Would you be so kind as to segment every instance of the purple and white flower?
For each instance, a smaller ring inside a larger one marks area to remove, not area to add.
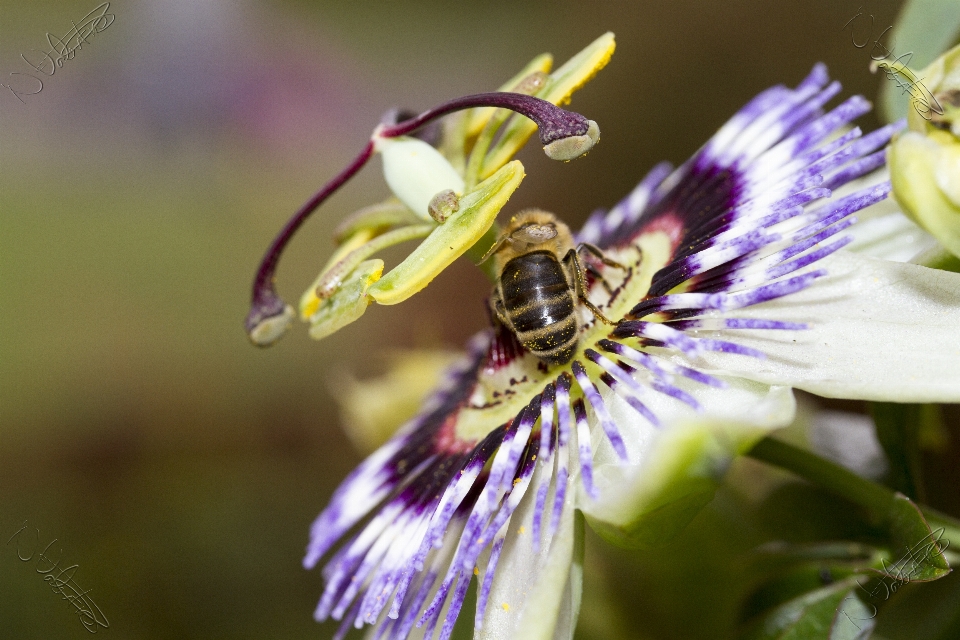
[[[630,545],[652,545],[686,524],[707,500],[730,460],[772,429],[788,424],[794,415],[793,387],[830,397],[909,402],[960,402],[960,275],[845,252],[855,213],[888,197],[889,182],[861,179],[884,166],[884,147],[901,125],[890,125],[866,135],[850,124],[871,106],[857,95],[826,111],[825,105],[841,90],[820,64],[794,89],[776,86],[755,97],[682,167],[658,165],[619,204],[588,219],[577,240],[596,244],[627,271],[594,265],[606,282],[590,277],[589,299],[619,326],[607,327],[583,309],[580,348],[569,365],[547,367],[523,349],[508,330],[489,330],[471,339],[463,360],[449,371],[418,415],[346,478],[313,525],[303,566],[313,568],[324,560],[325,588],[314,616],[343,620],[342,631],[373,624],[373,638],[449,637],[473,577],[477,577],[476,638],[571,638],[579,609],[582,516],[604,536]],[[839,197],[834,192],[855,181],[860,186]]]
[[[604,535],[635,545],[684,525],[709,496],[695,490],[696,479],[717,479],[730,459],[771,429],[790,423],[794,409],[791,386],[832,397],[920,402],[960,400],[960,275],[843,252],[856,211],[886,199],[890,183],[876,180],[838,198],[834,191],[884,166],[884,147],[901,125],[891,125],[865,135],[849,124],[871,108],[859,95],[824,113],[824,105],[841,90],[819,64],[797,88],[774,87],[755,97],[681,168],[658,165],[619,204],[590,218],[578,235],[629,268],[624,272],[596,264],[608,286],[591,277],[589,299],[608,316],[622,321],[611,329],[584,310],[581,345],[571,364],[546,368],[505,330],[477,335],[417,416],[349,475],[314,524],[304,566],[313,568],[339,544],[322,569],[326,584],[315,618],[343,620],[343,628],[377,625],[374,638],[405,638],[419,627],[426,637],[450,635],[472,578],[477,577],[476,638],[570,638],[579,604],[579,512]]]

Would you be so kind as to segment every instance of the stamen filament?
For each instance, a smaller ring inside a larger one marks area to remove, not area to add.
[[[276,294],[274,283],[276,267],[281,254],[292,237],[313,211],[363,167],[373,154],[374,145],[371,139],[355,159],[339,174],[326,184],[292,216],[268,248],[261,262],[256,274],[253,287],[251,307],[244,325],[251,340],[256,346],[268,346],[282,336],[293,317],[292,309]]]
[[[251,308],[245,322],[245,327],[252,342],[258,346],[268,346],[281,337],[294,317],[294,311],[276,293],[274,284],[276,268],[281,254],[292,237],[313,211],[360,170],[372,156],[377,138],[392,138],[410,134],[439,117],[464,109],[479,107],[493,107],[511,110],[527,117],[538,126],[540,140],[547,155],[553,159],[571,160],[589,151],[599,138],[599,130],[596,123],[577,113],[564,110],[545,100],[521,93],[491,92],[457,98],[395,125],[380,125],[359,154],[343,171],[326,184],[292,216],[268,248],[258,268],[253,285]]]

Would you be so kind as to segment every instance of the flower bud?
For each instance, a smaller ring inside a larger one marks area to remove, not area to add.
[[[953,254],[960,256],[960,45],[941,56],[917,76],[921,79],[914,83],[913,108],[908,116],[909,130],[901,134],[888,148],[888,158],[894,195],[906,214],[933,235]]]

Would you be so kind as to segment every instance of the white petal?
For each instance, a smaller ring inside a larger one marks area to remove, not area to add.
[[[651,396],[649,406],[661,420],[663,427],[659,430],[649,426],[623,401],[610,394],[604,398],[628,446],[629,464],[620,463],[611,448],[599,440],[594,461],[594,479],[599,489],[599,499],[591,500],[580,490],[578,503],[593,528],[606,539],[622,546],[645,548],[665,543],[685,526],[713,496],[714,491],[733,457],[745,451],[771,430],[791,424],[796,408],[792,392],[788,387],[776,387],[732,378],[723,380],[729,386],[720,388],[691,385],[685,389],[694,396],[703,409],[700,413],[664,395]]]
[[[701,360],[715,369],[769,384],[789,385],[826,397],[903,402],[960,402],[960,274],[871,258],[841,251],[818,263],[829,273],[804,291],[739,311],[735,316],[806,323],[810,328],[804,331],[702,331],[701,335],[726,339],[767,353],[767,360],[722,353],[705,354]]]
[[[935,238],[895,209],[889,213],[863,220],[852,226],[846,233],[853,238],[853,242],[848,246],[848,250],[872,257],[900,262],[906,262],[930,248],[938,245]],[[873,206],[878,207],[893,202],[889,199]]]
[[[492,584],[481,629],[475,633],[475,640],[510,640],[516,638],[535,640],[569,640],[573,635],[579,609],[582,584],[582,548],[583,520],[575,515],[572,498],[567,499],[557,531],[552,540],[541,545],[540,552],[535,554],[531,542],[532,521],[538,482],[537,476],[511,519],[508,532]],[[570,496],[574,493],[571,486],[565,495]],[[540,476],[540,468],[535,473]]]

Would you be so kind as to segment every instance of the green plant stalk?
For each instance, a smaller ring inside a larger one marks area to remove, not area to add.
[[[895,494],[892,490],[860,477],[844,468],[807,451],[767,436],[746,453],[754,459],[786,469],[815,484],[831,491],[865,508],[880,518],[884,518],[893,506]],[[917,504],[932,530],[943,528],[942,540],[949,540],[950,547],[960,548],[960,521],[926,506]]]

